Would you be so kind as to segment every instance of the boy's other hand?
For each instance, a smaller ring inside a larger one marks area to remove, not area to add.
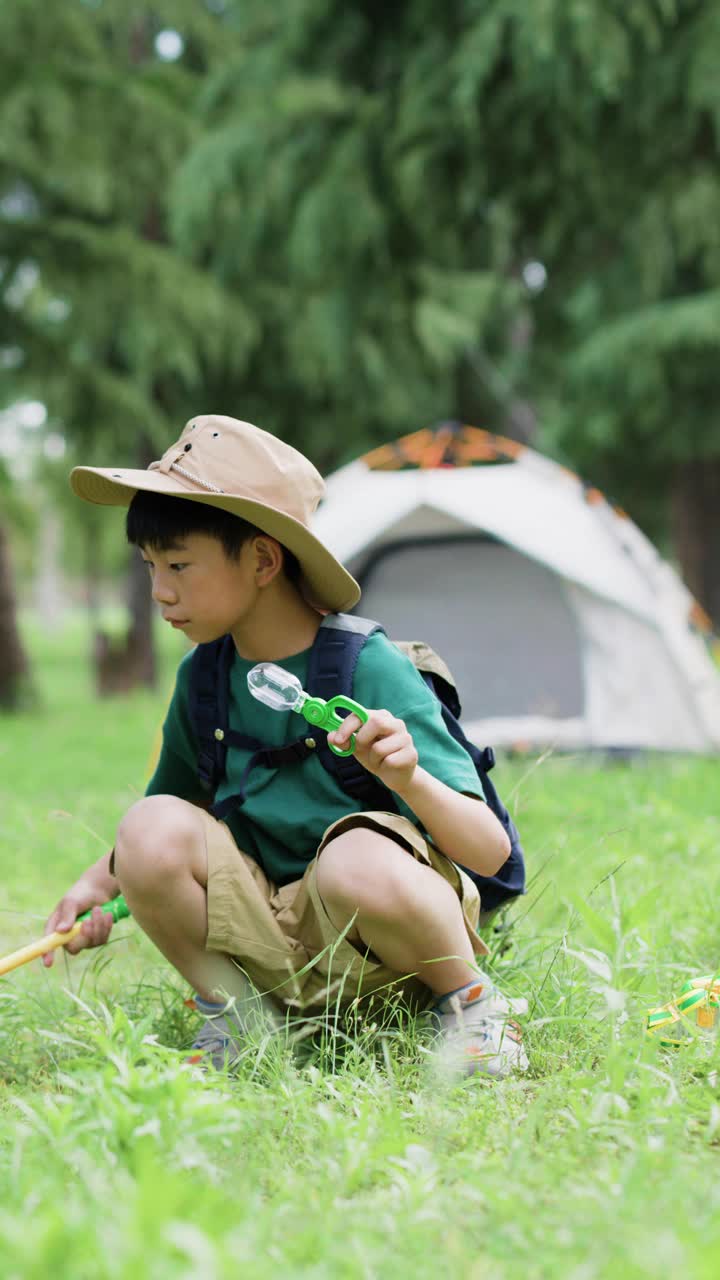
[[[339,747],[346,748],[353,733],[355,734],[355,756],[366,769],[375,775],[391,790],[401,793],[411,784],[418,762],[418,754],[411,735],[403,721],[395,717],[388,710],[373,710],[368,712],[368,721],[363,725],[352,712],[345,718],[341,727],[328,734],[328,741]]]
[[[113,924],[112,915],[100,910],[100,904],[105,901],[106,894],[94,886],[79,881],[60,901],[46,922],[45,935],[54,932],[67,932],[72,928],[78,916],[88,909],[93,908],[91,917],[83,922],[81,932],[63,949],[73,955],[86,948],[100,946],[107,942]],[[43,956],[43,964],[49,968],[53,965],[55,953],[50,951]]]

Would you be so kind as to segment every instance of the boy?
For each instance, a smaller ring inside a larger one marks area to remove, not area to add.
[[[366,725],[351,714],[329,739],[342,748],[356,734],[355,757],[392,795],[396,812],[362,811],[314,756],[275,768],[252,764],[253,745],[232,744],[214,803],[226,822],[208,812],[197,772],[198,747],[188,703],[191,654],[183,658],[164,728],[161,756],[145,797],[131,808],[119,825],[114,849],[85,871],[56,907],[46,927],[66,931],[79,913],[123,892],[140,927],[195,990],[197,1010],[206,1018],[192,1051],[217,1067],[239,1055],[238,1034],[249,1024],[251,981],[275,1008],[323,1008],[329,997],[342,1003],[398,980],[422,1005],[434,1004],[441,1036],[465,1070],[498,1076],[528,1066],[518,1031],[506,1016],[514,1007],[475,966],[475,955],[488,951],[477,935],[478,891],[454,860],[484,875],[494,875],[509,855],[508,836],[485,802],[472,761],[446,730],[436,701],[413,666],[381,632],[371,635],[359,656],[353,696],[371,711]],[[274,661],[304,681],[309,654],[324,615],[352,607],[361,595],[357,583],[310,531],[310,520],[324,490],[321,476],[301,453],[250,424],[217,414],[190,419],[177,442],[145,471],[76,467],[70,481],[77,496],[94,503],[128,506],[127,533],[147,563],[153,595],[166,621],[199,645],[229,634],[234,642],[229,711],[229,728],[276,748],[300,737],[303,723],[295,713],[270,711],[251,697],[246,674],[259,661]],[[68,951],[105,943],[112,923],[98,908]]]

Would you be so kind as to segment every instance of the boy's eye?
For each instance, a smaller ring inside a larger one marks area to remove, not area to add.
[[[170,562],[167,567],[171,571],[180,572],[187,567],[187,562]],[[153,572],[155,567],[154,562],[143,557],[143,563],[151,573]]]

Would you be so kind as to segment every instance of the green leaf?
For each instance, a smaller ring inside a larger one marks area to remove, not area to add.
[[[578,894],[565,892],[562,897],[580,917],[591,935],[603,951],[609,955],[613,954],[616,946],[616,938],[612,926],[606,917],[595,910],[582,898]]]

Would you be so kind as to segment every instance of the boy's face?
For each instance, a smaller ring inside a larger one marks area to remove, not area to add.
[[[260,561],[256,538],[244,543],[237,560],[229,559],[221,542],[211,535],[195,533],[186,535],[170,548],[162,551],[146,546],[141,548],[142,557],[149,569],[153,598],[161,609],[163,618],[175,628],[183,631],[193,643],[206,643],[232,631],[246,620],[258,598],[257,572]]]

